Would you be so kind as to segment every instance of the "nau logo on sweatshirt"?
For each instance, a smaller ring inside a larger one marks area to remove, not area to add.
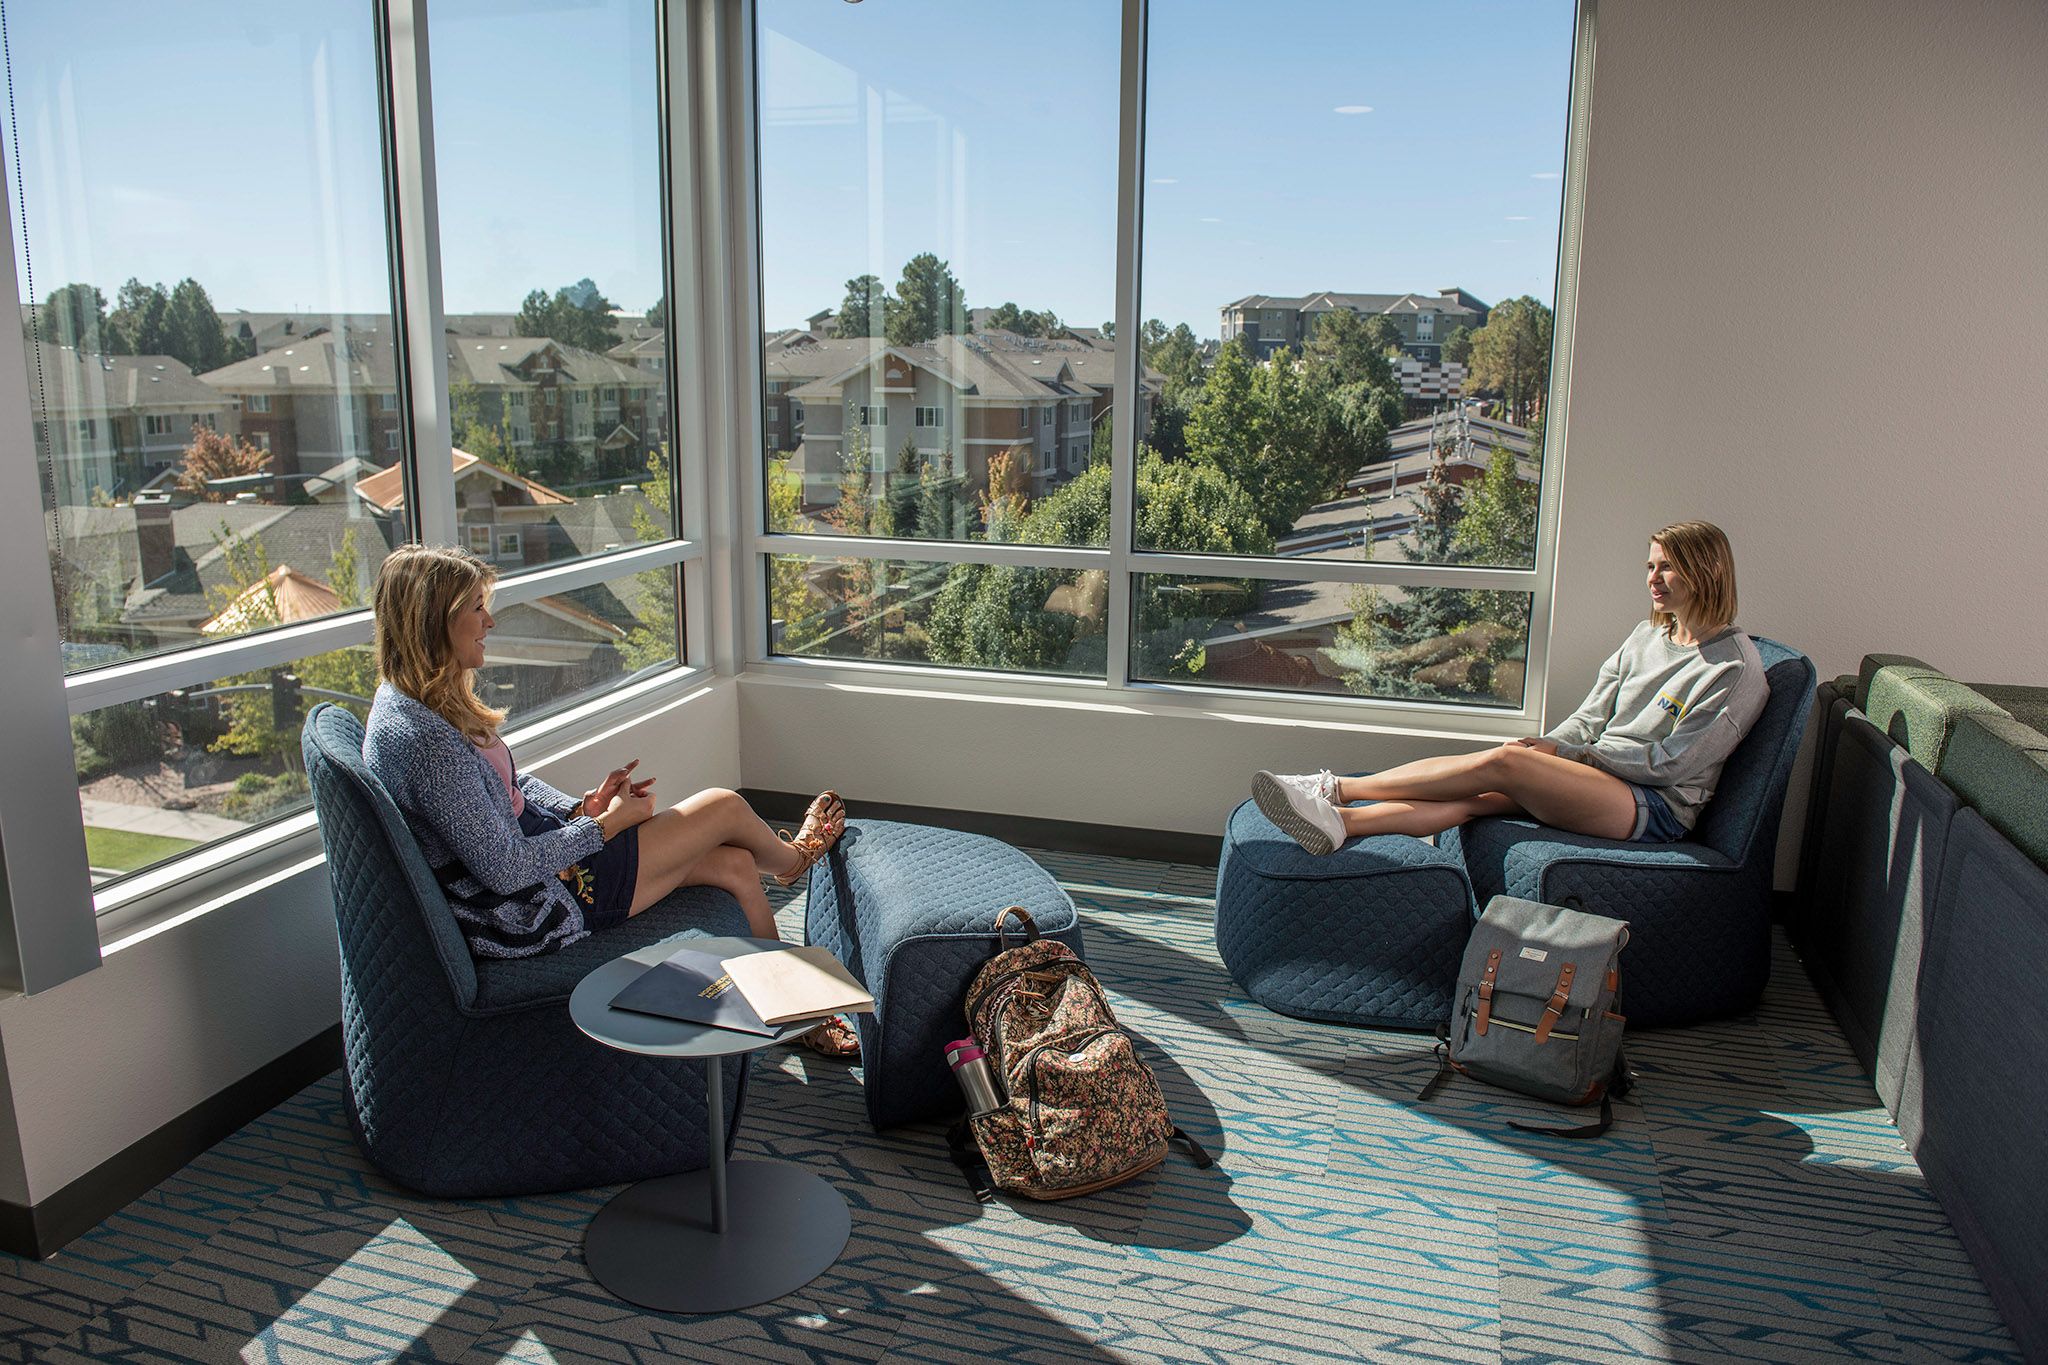
[[[1690,703],[1679,699],[1668,692],[1660,692],[1655,701],[1656,705],[1675,719],[1682,719],[1690,708]]]

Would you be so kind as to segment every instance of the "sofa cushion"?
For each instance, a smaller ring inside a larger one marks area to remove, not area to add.
[[[487,1014],[531,1008],[541,1004],[565,1003],[583,977],[607,962],[671,936],[686,933],[705,937],[749,935],[749,927],[743,910],[729,893],[702,886],[679,888],[638,915],[608,929],[587,936],[553,952],[532,957],[509,959],[478,959],[475,966],[478,986],[472,1013]]]
[[[1930,771],[1940,774],[1942,761],[1958,720],[1967,714],[2009,715],[2004,709],[1977,690],[1920,661],[1902,656],[1867,655],[1859,687],[1862,710],[1873,724]]]
[[[2001,834],[2034,861],[2048,867],[2048,737],[2006,715],[1975,714],[1960,718],[1936,775]]]
[[[2015,720],[2034,730],[2048,733],[2048,687],[2003,684],[1971,683],[1972,688],[2009,713]]]

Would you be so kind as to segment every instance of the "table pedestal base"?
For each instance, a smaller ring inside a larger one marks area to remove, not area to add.
[[[701,1171],[640,1182],[615,1196],[590,1222],[583,1241],[585,1263],[596,1282],[618,1297],[643,1308],[675,1313],[727,1312],[774,1300],[806,1284],[834,1263],[850,1235],[850,1216],[843,1197],[818,1175],[791,1164],[744,1161],[726,1164],[731,1219],[724,1232],[713,1231],[711,1171]]]

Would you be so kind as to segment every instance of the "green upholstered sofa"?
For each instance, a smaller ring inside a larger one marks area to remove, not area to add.
[[[1794,943],[2029,1358],[2048,1357],[2048,1204],[2048,985],[2048,688],[1963,683],[1915,658],[1873,654],[1858,673],[1819,688],[1820,733],[1799,886],[1787,922]]]

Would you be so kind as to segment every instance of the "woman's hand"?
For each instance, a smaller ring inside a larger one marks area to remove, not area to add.
[[[631,773],[640,761],[636,758],[623,767],[612,770],[598,787],[584,794],[580,807],[580,814],[595,819],[608,808],[614,796],[628,787]]]
[[[1558,751],[1557,741],[1544,737],[1521,737],[1510,742],[1515,746],[1532,748],[1547,754],[1556,755]]]
[[[652,791],[655,780],[650,778],[638,783],[629,783],[612,796],[605,810],[596,818],[607,840],[624,830],[650,819],[656,811]]]

